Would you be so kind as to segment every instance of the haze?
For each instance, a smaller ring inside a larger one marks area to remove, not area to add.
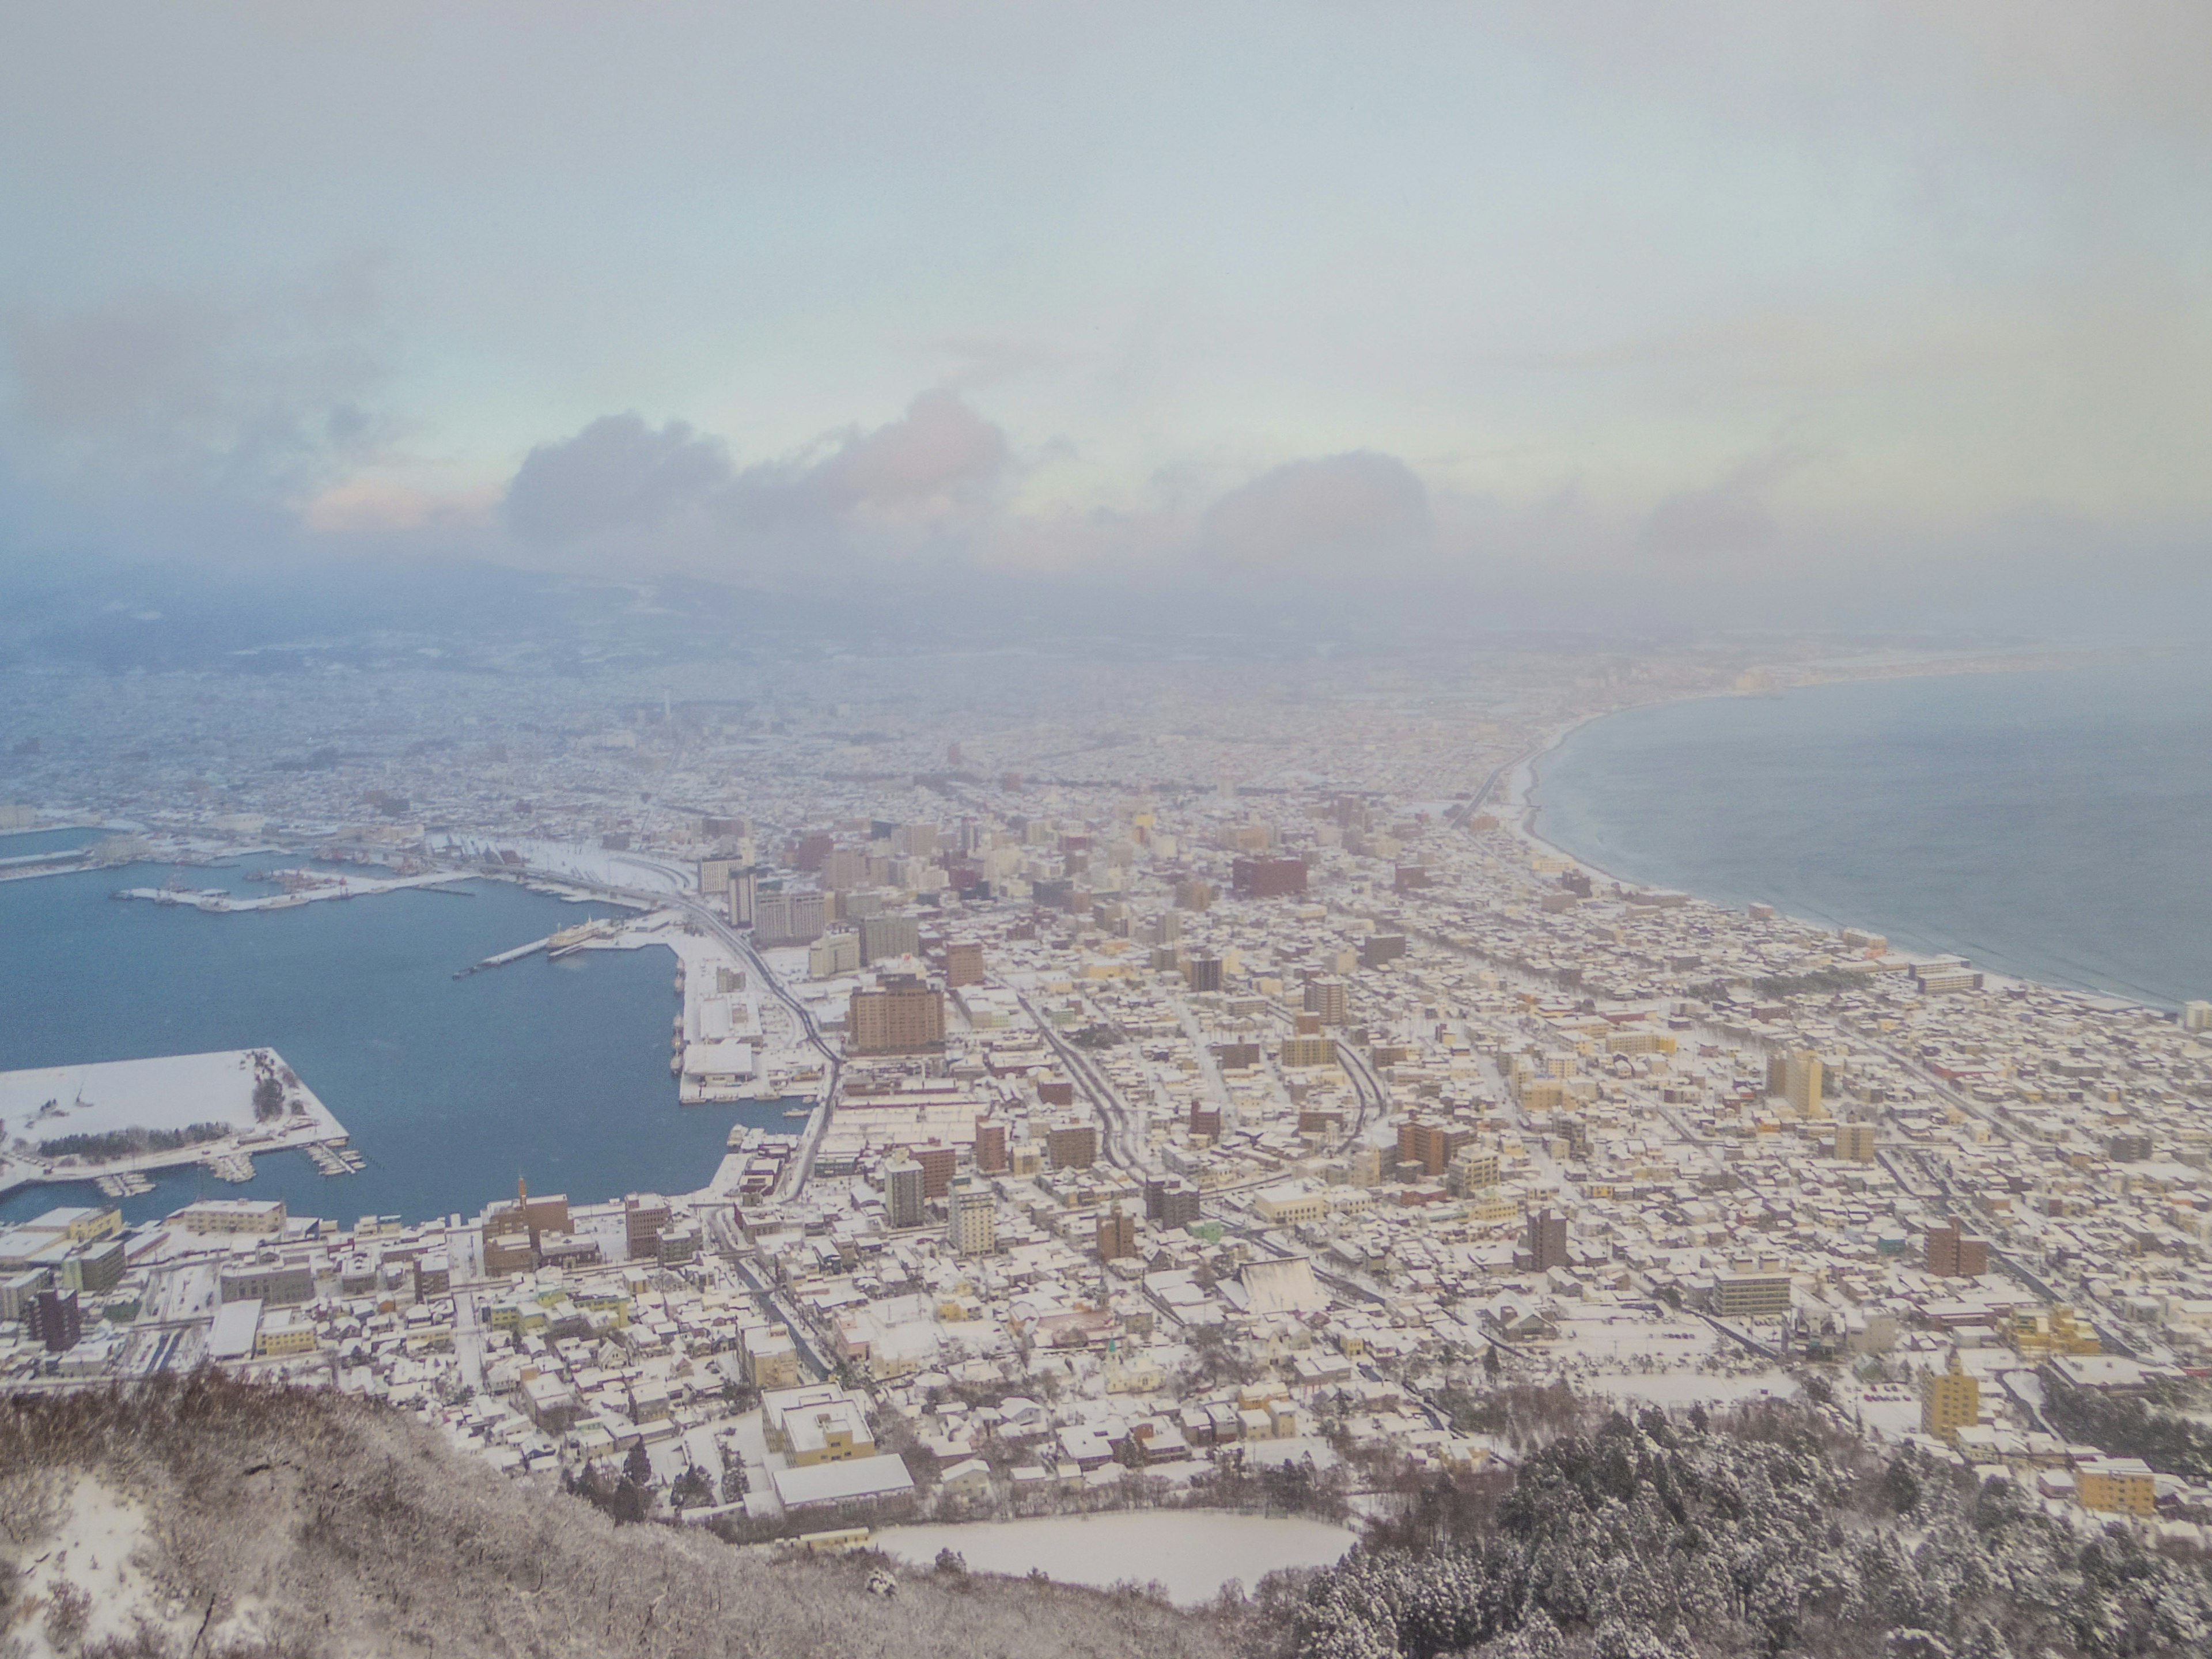
[[[632,582],[679,575],[783,593],[1269,592],[1509,619],[2172,629],[2202,612],[2212,421],[2212,121],[2201,93],[2212,14],[2185,2],[1765,5],[369,5],[12,6],[0,68],[0,560],[21,573],[94,559],[191,576],[484,562]]]

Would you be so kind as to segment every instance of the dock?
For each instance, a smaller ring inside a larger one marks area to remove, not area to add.
[[[552,935],[483,959],[468,967],[455,971],[453,977],[457,979],[466,977],[477,972],[506,965],[550,948],[554,941]]]

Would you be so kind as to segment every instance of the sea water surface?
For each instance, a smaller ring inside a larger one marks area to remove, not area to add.
[[[1921,678],[1808,687],[1777,698],[1722,697],[1626,712],[1583,726],[1539,765],[1537,830],[1575,855],[1627,880],[1686,890],[1728,906],[1760,901],[1809,921],[1879,930],[1900,949],[1960,953],[1996,972],[2165,1004],[2212,996],[2212,664],[2179,656],[2076,669]]]
[[[483,880],[461,884],[464,894],[405,890],[264,913],[219,915],[109,896],[115,889],[165,884],[263,893],[252,868],[297,860],[260,854],[222,869],[145,865],[0,883],[0,1071],[265,1045],[277,1049],[346,1127],[369,1165],[361,1175],[325,1178],[297,1151],[258,1157],[254,1182],[231,1186],[194,1169],[161,1175],[155,1192],[123,1203],[130,1220],[165,1213],[197,1196],[284,1198],[294,1212],[351,1223],[362,1214],[471,1214],[527,1176],[532,1189],[598,1201],[634,1190],[693,1191],[713,1177],[734,1121],[787,1130],[777,1103],[682,1109],[669,1066],[677,960],[666,949],[580,952],[553,963],[542,956],[455,980],[454,970],[609,910]],[[94,1201],[90,1186],[23,1188],[0,1201],[0,1221],[20,1219],[58,1203]]]

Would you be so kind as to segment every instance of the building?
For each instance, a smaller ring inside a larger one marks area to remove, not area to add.
[[[1823,1072],[1820,1060],[1814,1051],[1802,1048],[1769,1060],[1769,1092],[1782,1097],[1800,1117],[1818,1118],[1826,1115],[1823,1095]]]
[[[1110,1261],[1136,1256],[1137,1253],[1137,1223],[1135,1218],[1124,1213],[1119,1203],[1115,1203],[1108,1215],[1101,1218],[1097,1231],[1097,1249],[1100,1261]]]
[[[1189,1133],[1194,1138],[1212,1141],[1219,1139],[1223,1131],[1223,1115],[1218,1108],[1202,1107],[1194,1100],[1189,1108],[1188,1124]]]
[[[1771,1265],[1761,1269],[1737,1269],[1716,1275],[1710,1306],[1715,1316],[1753,1319],[1786,1317],[1791,1308],[1791,1278]]]
[[[1307,867],[1303,860],[1293,858],[1239,857],[1232,862],[1232,891],[1239,896],[1257,899],[1304,895],[1307,890]]]
[[[1047,1135],[1047,1152],[1054,1170],[1088,1168],[1096,1164],[1098,1155],[1098,1131],[1096,1124],[1064,1124],[1053,1127]]]
[[[660,1237],[670,1223],[671,1211],[667,1200],[656,1194],[630,1194],[623,1200],[627,1258],[631,1259],[658,1259]]]
[[[1875,1161],[1877,1139],[1875,1124],[1866,1121],[1850,1121],[1838,1124],[1836,1132],[1835,1157],[1843,1161],[1869,1164]]]
[[[173,1218],[173,1223],[184,1231],[198,1234],[276,1237],[284,1233],[288,1218],[287,1206],[283,1200],[204,1200],[185,1206]]]
[[[26,1334],[32,1341],[42,1344],[49,1353],[61,1353],[75,1347],[82,1338],[82,1322],[77,1291],[51,1287],[40,1291],[31,1300],[27,1310]]]
[[[1960,1429],[1976,1425],[1979,1420],[1979,1385],[1974,1377],[1965,1372],[1954,1350],[1949,1370],[1924,1378],[1922,1389],[1922,1432],[1947,1440],[1953,1439]]]
[[[921,1227],[926,1220],[926,1177],[921,1164],[903,1159],[885,1168],[885,1188],[888,1225],[897,1231]]]
[[[996,1202],[988,1187],[969,1176],[954,1182],[949,1199],[949,1239],[955,1254],[962,1256],[991,1255],[996,1249]]]
[[[1212,956],[1193,956],[1184,962],[1183,971],[1189,989],[1194,993],[1218,993],[1223,987],[1223,963],[1221,957]]]
[[[1399,1127],[1398,1157],[1399,1162],[1418,1164],[1425,1176],[1431,1177],[1445,1175],[1460,1150],[1473,1144],[1475,1131],[1469,1127],[1448,1126],[1415,1119],[1401,1121]],[[1495,1184],[1495,1160],[1493,1157],[1492,1181],[1483,1184]]]
[[[879,960],[919,956],[921,948],[918,921],[915,916],[901,915],[876,915],[861,917],[860,927],[860,956],[864,966]]]
[[[2156,1513],[2155,1476],[2149,1466],[2142,1459],[2112,1457],[2083,1464],[2075,1470],[2077,1496],[2082,1506],[2092,1510],[2151,1519]]]
[[[1461,1146],[1454,1154],[1446,1172],[1448,1191],[1456,1197],[1468,1197],[1498,1186],[1501,1177],[1501,1159],[1498,1148],[1470,1144]]]
[[[1348,1023],[1347,987],[1341,979],[1331,977],[1307,981],[1304,999],[1305,1010],[1318,1016],[1321,1024],[1325,1027],[1341,1026]]]
[[[2143,1162],[2150,1158],[2154,1151],[2151,1136],[2140,1131],[2130,1130],[2112,1133],[2106,1138],[2106,1154],[2112,1162],[2125,1163]]]
[[[753,922],[756,942],[765,948],[810,945],[826,930],[827,911],[825,897],[821,892],[784,890],[757,892]]]
[[[849,999],[847,1036],[850,1052],[860,1055],[940,1053],[945,1046],[944,996],[916,976],[894,975],[872,989],[854,989]]]
[[[924,1172],[924,1200],[941,1200],[949,1195],[957,1167],[957,1152],[953,1147],[930,1145],[915,1150],[911,1154]]]
[[[1335,1038],[1319,1035],[1290,1036],[1285,1039],[1279,1050],[1280,1063],[1286,1067],[1304,1067],[1334,1065],[1336,1060]]]
[[[862,964],[860,935],[850,929],[827,933],[810,946],[809,976],[817,979],[832,978],[857,973]]]
[[[973,1151],[974,1167],[982,1175],[1003,1174],[1008,1167],[1007,1127],[1003,1121],[979,1119],[975,1126]]]
[[[1539,1273],[1569,1265],[1568,1227],[1566,1216],[1553,1213],[1548,1207],[1527,1218],[1524,1249],[1529,1268]]]
[[[2212,1001],[2192,1000],[2185,1003],[2182,1012],[2181,1024],[2184,1030],[2192,1032],[2212,1030]]]
[[[1196,1188],[1184,1180],[1152,1179],[1145,1184],[1146,1222],[1165,1228],[1188,1228],[1200,1218],[1200,1195]]]
[[[224,1304],[252,1299],[271,1306],[307,1303],[313,1296],[313,1268],[306,1262],[283,1262],[271,1260],[243,1263],[222,1268],[218,1279],[220,1300]]]
[[[1406,955],[1407,943],[1404,934],[1379,933],[1368,936],[1362,943],[1359,958],[1361,967],[1371,969],[1380,968],[1389,963],[1401,958]]]
[[[1954,1221],[1942,1228],[1930,1231],[1926,1237],[1925,1271],[1936,1277],[1978,1277],[1988,1272],[1988,1245],[1985,1240],[1963,1235],[1958,1223]]]
[[[982,945],[975,941],[960,941],[947,945],[945,959],[945,977],[948,990],[983,983],[987,977]]]

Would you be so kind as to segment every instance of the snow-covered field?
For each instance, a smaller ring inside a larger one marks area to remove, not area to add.
[[[1207,1602],[1233,1577],[1249,1589],[1267,1573],[1281,1568],[1333,1565],[1356,1541],[1353,1533],[1319,1521],[1208,1511],[1127,1511],[1103,1515],[1039,1517],[1009,1522],[890,1528],[877,1534],[873,1543],[902,1561],[925,1567],[948,1547],[960,1553],[971,1569],[1018,1576],[1036,1569],[1061,1582],[1103,1588],[1122,1582],[1161,1583],[1179,1606]]]
[[[1601,1373],[1576,1378],[1577,1386],[1593,1395],[1607,1395],[1624,1401],[1662,1407],[1682,1407],[1695,1403],[1730,1404],[1765,1395],[1780,1398],[1793,1397],[1798,1390],[1790,1376],[1778,1370],[1766,1370],[1744,1375],[1719,1375],[1688,1370]]]
[[[98,1135],[131,1129],[174,1130],[204,1122],[224,1123],[237,1138],[230,1142],[214,1142],[100,1164],[96,1173],[149,1169],[195,1161],[209,1152],[240,1145],[249,1152],[341,1139],[347,1131],[302,1081],[289,1091],[306,1107],[264,1125],[257,1121],[252,1099],[255,1053],[273,1051],[239,1050],[0,1073],[0,1146],[19,1141],[37,1145],[72,1135]],[[86,1170],[64,1165],[51,1170],[33,1154],[0,1158],[0,1191],[26,1178],[85,1178]]]

